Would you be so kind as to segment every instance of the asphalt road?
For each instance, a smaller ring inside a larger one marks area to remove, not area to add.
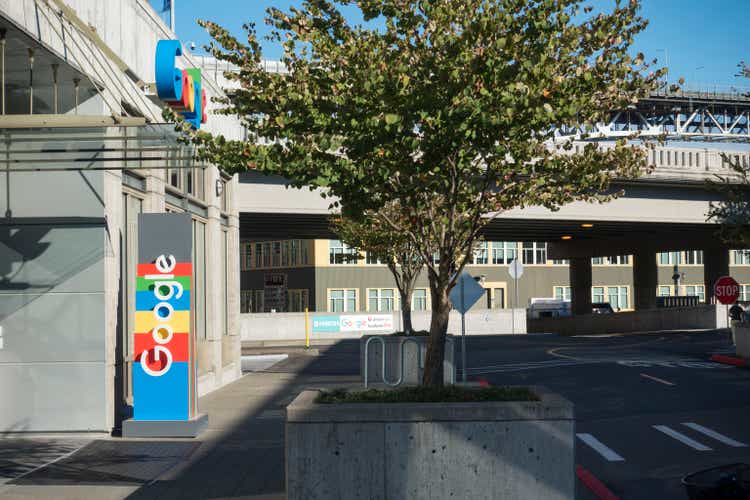
[[[570,399],[576,407],[577,462],[593,473],[622,499],[687,499],[681,479],[685,474],[718,465],[750,461],[750,427],[747,416],[750,409],[750,371],[707,361],[711,353],[732,353],[729,336],[724,332],[684,333],[564,338],[554,335],[467,337],[468,379],[484,378],[494,385],[542,385]],[[293,356],[270,370],[316,374],[358,374],[358,342],[343,341],[322,351],[318,357]],[[582,498],[594,498],[583,492]]]

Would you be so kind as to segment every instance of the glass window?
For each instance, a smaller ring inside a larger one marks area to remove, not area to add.
[[[750,284],[740,284],[740,289],[739,300],[744,302],[749,301],[750,301]]]
[[[255,268],[259,268],[263,267],[263,247],[262,243],[256,243],[255,246]]]
[[[280,267],[281,265],[281,249],[282,247],[281,242],[273,242],[273,253],[272,266],[275,267]]]
[[[241,292],[241,313],[249,313],[253,312],[253,291],[243,290]]]
[[[366,256],[366,263],[372,265],[378,264],[382,264],[375,254],[368,252]]]
[[[735,265],[750,265],[750,251],[746,250],[732,250],[733,258]]]
[[[686,288],[686,296],[696,296],[699,298],[699,302],[705,302],[705,289],[704,285],[687,285]]]
[[[703,251],[698,250],[696,251],[689,251],[685,252],[685,264],[690,265],[703,265]]]
[[[547,258],[547,246],[546,242],[523,242],[523,252],[522,256],[524,264],[546,264]]]
[[[681,264],[682,262],[681,255],[683,254],[680,252],[661,252],[658,254],[659,264],[662,265],[668,265]]]
[[[593,257],[592,260],[592,265],[603,265],[604,261],[604,258],[602,257]]]
[[[290,254],[290,242],[288,241],[284,241],[283,243],[282,241],[282,246],[281,263],[282,267],[287,267],[289,266],[290,258],[289,260]]]
[[[505,308],[505,288],[492,288],[492,296],[491,309],[500,309]]]
[[[395,310],[395,298],[394,289],[368,289],[368,311],[376,312],[391,311]]]
[[[492,242],[492,264],[509,264],[517,258],[518,250],[518,242]]]
[[[288,312],[304,312],[305,309],[309,307],[309,293],[307,289],[289,289],[288,292],[288,297],[287,308]]]
[[[605,288],[603,287],[592,287],[592,302],[596,303],[600,303],[605,301]]]
[[[553,259],[552,262],[555,265],[569,265],[569,260],[567,259]]]
[[[228,335],[228,280],[228,260],[229,256],[228,251],[228,231],[222,231],[222,243],[221,248],[222,252],[221,256],[222,260],[222,271],[220,284],[222,292],[221,309],[220,314],[222,323],[220,329],[223,335]]]
[[[269,242],[264,242],[263,245],[263,267],[267,268],[271,267],[271,243]]]
[[[299,260],[300,240],[292,240],[290,248],[290,266],[296,266]]]
[[[253,305],[254,307],[254,312],[260,313],[265,312],[264,301],[264,290],[254,290],[255,298]]]
[[[626,309],[629,307],[628,292],[628,286],[614,286],[612,287],[607,287],[607,295],[608,301],[612,307],[612,308],[616,310],[621,309]]]
[[[329,240],[329,264],[355,264],[357,259],[352,257],[357,255],[357,251],[339,240]]]
[[[304,241],[300,240],[300,248],[301,254],[300,261],[301,265],[306,265],[309,263],[308,256],[308,246],[306,241]]]
[[[330,299],[329,304],[329,311],[334,312],[352,312],[356,311],[356,289],[331,289],[329,295]]]
[[[559,300],[571,301],[571,286],[554,286],[554,297]]]
[[[488,244],[485,240],[476,244],[473,254],[473,264],[481,265],[488,264]]]
[[[191,294],[193,294],[195,317],[196,333],[196,337],[200,339],[207,339],[206,322],[206,295],[205,284],[206,280],[205,267],[205,223],[193,219],[193,236],[194,240],[193,255],[193,275],[192,277],[194,285],[191,289]]]
[[[658,287],[658,296],[662,297],[666,297],[671,296],[671,286],[669,285],[663,285]]]
[[[417,311],[427,311],[427,289],[414,289],[412,296],[412,310]]]

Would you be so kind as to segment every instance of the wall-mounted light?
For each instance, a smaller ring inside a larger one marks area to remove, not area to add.
[[[224,184],[221,179],[217,179],[215,185],[216,197],[221,197],[223,193],[224,189]]]
[[[584,223],[580,225],[582,226],[580,227],[584,228],[588,228],[586,229],[592,228],[595,226],[591,223]]]
[[[570,235],[564,235],[560,237],[562,238],[560,239],[565,240],[571,240],[573,237]]]

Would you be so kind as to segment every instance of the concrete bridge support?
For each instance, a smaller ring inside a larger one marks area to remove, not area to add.
[[[656,252],[652,250],[639,250],[633,254],[633,282],[634,298],[633,302],[635,310],[651,309],[656,308],[656,291],[658,283],[658,276],[656,258]]]
[[[571,308],[574,315],[592,314],[592,297],[591,293],[592,281],[592,266],[590,257],[576,257],[570,259],[569,271],[571,291]]]
[[[703,249],[704,267],[704,279],[706,303],[710,304],[714,302],[714,292],[713,287],[716,280],[720,277],[729,275],[729,250],[724,247]]]

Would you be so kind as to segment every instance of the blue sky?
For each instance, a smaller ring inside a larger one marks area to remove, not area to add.
[[[731,85],[750,87],[750,80],[735,77],[738,61],[745,60],[750,62],[750,50],[746,44],[750,34],[750,0],[642,0],[642,16],[650,20],[649,28],[636,39],[635,49],[644,52],[649,60],[655,57],[661,62],[668,59],[670,82],[683,76],[688,84],[694,82],[702,86]],[[255,22],[260,33],[264,32],[263,20],[266,8],[272,5],[285,10],[291,5],[300,5],[300,0],[174,0],[176,7],[176,32],[184,43],[194,42],[197,46],[196,52],[203,53],[202,46],[209,41],[208,33],[196,24],[197,19],[207,19],[217,22],[235,34],[242,36],[242,23]],[[279,47],[267,43],[264,47],[264,54],[267,59],[277,59],[281,56]],[[599,7],[612,5],[612,0],[591,0],[585,3]]]

